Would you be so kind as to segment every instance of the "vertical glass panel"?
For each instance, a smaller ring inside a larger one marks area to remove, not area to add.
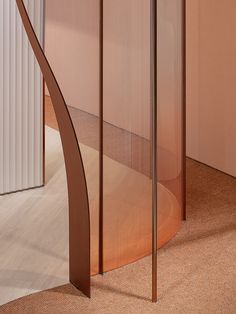
[[[104,0],[104,115],[103,119],[104,135],[104,193],[103,197],[104,211],[104,271],[111,270],[136,260],[150,253],[152,232],[151,223],[152,189],[151,166],[151,125],[150,82],[150,0]],[[99,1],[91,0],[71,0],[63,1],[51,0],[46,2],[45,51],[59,84],[68,106],[80,144],[88,186],[91,220],[91,239],[92,273],[98,273],[99,156],[99,5]],[[158,0],[158,118],[158,246],[163,245],[172,238],[180,227],[182,204],[182,148],[183,144],[182,133],[182,14],[182,0]],[[46,114],[50,107],[50,98],[46,88]],[[57,127],[50,123],[49,127]]]
[[[65,99],[75,128],[81,151],[84,164],[88,189],[91,220],[91,251],[92,255],[91,268],[92,273],[97,273],[98,269],[98,215],[99,193],[99,116],[99,96],[99,75],[98,71],[99,67],[99,43],[98,39],[99,29],[99,1],[89,0],[67,0],[65,1],[51,0],[46,2],[46,26],[45,47],[46,55],[57,79]]]
[[[104,99],[104,232],[104,244],[105,270],[109,270],[126,264],[151,253],[151,202],[152,198],[151,183],[151,143],[150,132],[151,128],[150,103],[150,1],[136,0],[106,0],[105,5],[105,32]],[[158,246],[163,245],[172,238],[180,227],[182,203],[182,50],[182,0],[160,0],[158,4]]]
[[[158,129],[158,166],[159,198],[161,198],[163,192],[167,193],[165,200],[165,204],[159,206],[159,245],[165,243],[168,239],[174,235],[180,226],[183,203],[182,197],[183,193],[182,188],[183,171],[182,167],[183,149],[183,119],[183,100],[182,89],[183,79],[182,48],[183,4],[183,0],[158,0],[158,33],[157,37],[158,49],[158,115],[157,119]]]
[[[105,270],[109,270],[131,262],[142,257],[150,251],[151,245],[151,189],[150,166],[150,77],[149,65],[150,59],[149,1],[137,0],[105,0],[104,5],[104,123],[104,256]]]

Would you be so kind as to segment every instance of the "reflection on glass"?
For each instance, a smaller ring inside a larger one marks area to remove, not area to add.
[[[150,12],[149,1],[137,0],[133,1],[121,0],[107,1],[105,3],[105,42],[104,123],[104,200],[105,223],[104,239],[105,269],[109,270],[126,264],[151,253],[151,201],[152,200],[150,162],[151,155],[150,134],[150,65]],[[182,15],[182,0],[164,0],[158,2],[158,182],[158,246],[164,245],[176,233],[180,226],[182,205],[181,177],[182,173],[182,85],[182,53],[181,49]]]
[[[45,51],[59,84],[66,101],[76,132],[79,142],[85,169],[86,178],[88,187],[91,224],[91,244],[92,262],[91,269],[92,273],[97,273],[98,269],[98,217],[99,195],[99,130],[98,77],[99,66],[98,63],[98,50],[99,44],[98,35],[99,31],[98,26],[99,20],[98,1],[88,0],[77,0],[63,1],[51,0],[46,2]]]
[[[92,258],[91,273],[97,273],[98,269],[98,220],[99,188],[99,121],[98,114],[99,110],[98,99],[98,37],[99,5],[98,1],[90,0],[75,0],[63,1],[53,0],[47,1],[45,3],[45,20],[45,33],[44,48],[45,54],[54,73],[66,102],[71,116],[80,145],[85,171],[88,188],[91,223],[91,246]],[[55,117],[51,118],[53,114],[51,99],[46,86],[45,91],[45,101],[46,123],[51,127],[58,129]],[[36,5],[44,0],[24,0],[27,9],[33,25],[37,22],[33,13]]]
[[[150,97],[150,8],[148,0],[104,0],[104,170],[104,270],[110,270],[134,261],[151,253],[151,216],[152,184],[151,180]],[[65,1],[52,0],[46,1],[45,30],[45,49],[46,55],[58,81],[72,118],[80,144],[88,186],[91,221],[91,239],[92,273],[98,273],[98,234],[99,186],[99,1],[89,0],[73,0]],[[172,238],[180,227],[182,206],[182,50],[181,36],[182,30],[182,0],[158,0],[158,182],[158,245],[162,245]],[[37,1],[25,0],[30,14],[31,8]]]

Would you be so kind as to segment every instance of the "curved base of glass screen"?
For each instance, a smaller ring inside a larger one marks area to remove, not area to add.
[[[110,214],[110,221],[105,222],[110,236],[104,239],[106,251],[104,261],[104,271],[106,272],[126,265],[136,261],[146,256],[150,255],[152,250],[151,245],[152,232],[151,225],[151,210],[146,211],[144,207],[139,209],[134,206],[129,206],[129,214],[126,214],[127,206],[126,203],[119,213],[119,216],[115,218],[123,222],[122,227],[117,230],[114,226],[114,222],[112,218],[112,211]],[[174,237],[181,227],[180,208],[174,195],[159,183],[158,187],[159,199],[158,204],[159,208],[158,219],[158,246],[159,248],[164,245]],[[94,275],[98,273],[98,265],[96,257],[97,253],[92,250],[92,274]],[[96,236],[96,230],[91,230],[92,242],[94,238],[94,232]],[[117,244],[121,241],[123,245],[117,250]],[[142,222],[142,228],[140,228],[140,219]]]
[[[106,200],[106,205],[104,213],[104,234],[103,238],[104,252],[103,258],[104,262],[104,272],[118,268],[136,261],[151,254],[152,250],[152,181],[150,177],[131,168],[111,158],[104,156],[104,162],[107,166],[104,170],[104,196]],[[165,182],[158,184],[158,247],[162,246],[172,239],[181,227],[182,215],[182,208],[181,203],[174,194],[175,186],[178,186],[181,175],[174,180],[168,180],[168,175]],[[91,271],[93,275],[98,274],[98,226],[97,222],[98,216],[98,211],[91,209]]]

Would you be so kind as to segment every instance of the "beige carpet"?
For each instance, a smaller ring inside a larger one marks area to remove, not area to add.
[[[92,279],[92,299],[90,300],[81,295],[78,291],[69,284],[16,300],[1,307],[0,313],[41,313],[45,314],[68,313],[143,313],[202,313],[223,313],[227,314],[236,313],[236,269],[235,265],[236,255],[236,180],[219,172],[188,159],[187,167],[188,179],[188,221],[184,223],[181,232],[166,246],[159,251],[158,260],[159,301],[156,305],[150,302],[151,289],[150,280],[151,261],[149,257],[131,265]]]

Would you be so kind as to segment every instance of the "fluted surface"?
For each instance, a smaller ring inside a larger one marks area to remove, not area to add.
[[[43,184],[43,128],[42,83],[41,73],[21,21],[16,4],[14,0],[0,0],[0,194],[16,191],[33,187],[39,186]],[[42,40],[43,32],[43,0],[24,0],[39,39]]]

